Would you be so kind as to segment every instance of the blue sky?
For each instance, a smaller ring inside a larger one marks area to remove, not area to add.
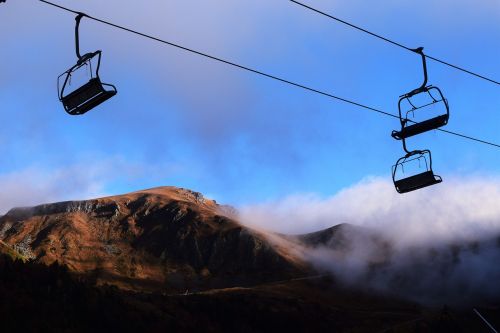
[[[0,6],[0,119],[2,126],[0,133],[0,210],[18,205],[119,193],[162,185],[172,185],[194,189],[225,203],[243,205],[277,199],[294,193],[313,193],[326,198],[369,177],[390,178],[391,166],[403,152],[399,143],[391,138],[390,132],[398,127],[398,121],[245,72],[84,19],[81,27],[82,51],[103,50],[102,80],[117,85],[120,94],[82,117],[67,116],[57,98],[56,77],[75,63],[73,35],[74,16],[34,0],[10,1]],[[358,32],[283,0],[159,1],[89,1],[59,0],[59,4],[260,70],[394,113],[397,109],[398,96],[418,86],[421,81],[420,57]],[[500,4],[493,0],[477,2],[464,0],[422,1],[416,6],[414,1],[331,1],[310,0],[306,3],[412,47],[424,46],[426,53],[500,80]],[[429,83],[440,87],[450,101],[451,115],[448,129],[500,143],[499,124],[500,87],[429,61]],[[499,174],[500,150],[440,133],[428,133],[412,141],[412,147],[432,149],[436,173],[445,177],[494,176]]]

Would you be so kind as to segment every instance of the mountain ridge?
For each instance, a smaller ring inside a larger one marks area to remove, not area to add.
[[[69,201],[12,209],[0,219],[0,239],[11,246],[18,246],[36,261],[49,265],[56,261],[67,266],[75,273],[93,276],[98,283],[110,283],[126,289],[139,290],[182,290],[186,288],[210,288],[216,286],[232,286],[307,275],[311,268],[301,258],[288,254],[284,248],[274,244],[262,233],[242,225],[232,218],[225,216],[217,203],[194,191],[172,187],[157,187],[150,189],[89,200]]]

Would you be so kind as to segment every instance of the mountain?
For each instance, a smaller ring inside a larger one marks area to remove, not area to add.
[[[323,246],[332,249],[336,249],[344,251],[352,250],[358,243],[373,243],[380,247],[384,247],[388,246],[388,241],[380,234],[373,230],[363,227],[353,225],[346,223],[342,223],[326,229],[311,233],[295,236],[295,238],[305,245],[311,247],[316,247]]]
[[[255,230],[239,224],[232,209],[205,198],[200,193],[173,187],[162,187],[122,195],[82,201],[72,201],[13,209],[0,218],[0,315],[4,330],[67,332],[144,331],[274,332],[278,331],[297,332],[486,332],[484,324],[470,308],[478,308],[495,326],[499,325],[500,306],[497,265],[489,265],[488,275],[482,275],[480,261],[499,262],[500,238],[464,244],[442,244],[418,248],[399,248],[380,232],[343,223],[311,234],[289,236]],[[435,301],[431,308],[421,301],[423,296]]]
[[[378,230],[345,224],[341,224],[324,230],[308,234],[296,236],[292,238],[307,247],[308,261],[315,263],[318,270],[334,275],[339,283],[361,290],[370,291],[414,301],[429,306],[439,306],[445,304],[463,307],[469,307],[479,304],[497,304],[500,299],[500,268],[494,264],[500,261],[500,237],[494,234],[478,235],[468,238],[413,242],[404,242],[393,236],[389,230]]]
[[[229,216],[227,207],[218,205],[215,201],[204,198],[200,193],[173,187],[160,187],[128,194],[84,201],[72,201],[13,209],[0,218],[0,239],[25,257],[47,265],[57,262],[67,266],[72,272],[91,277],[99,284],[109,283],[125,289],[163,291],[167,292],[236,286],[279,280],[307,275],[312,269],[298,256],[292,255],[283,247],[275,243],[264,234],[243,226]]]

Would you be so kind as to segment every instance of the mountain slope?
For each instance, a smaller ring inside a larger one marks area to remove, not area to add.
[[[310,261],[316,263],[317,269],[334,275],[340,283],[362,290],[369,290],[418,302],[422,304],[437,306],[444,304],[470,307],[479,304],[497,303],[500,298],[500,270],[496,264],[500,259],[500,237],[492,233],[467,239],[426,242],[398,242],[397,238],[392,237],[390,232],[345,224],[341,224],[321,231],[295,237],[307,247]]]
[[[411,303],[385,297],[378,297],[352,290],[340,290],[326,278],[307,281],[302,280],[268,284],[246,288],[229,288],[189,294],[170,295],[130,292],[107,286],[96,287],[88,284],[84,279],[77,279],[63,266],[55,264],[48,266],[32,262],[24,263],[0,255],[0,313],[2,331],[41,332],[202,332],[391,332],[407,333],[430,332],[491,332],[471,309],[457,310],[448,308],[426,309]],[[496,328],[499,324],[500,306],[478,308]]]
[[[0,218],[0,240],[19,249],[24,256],[34,258],[38,262],[50,264],[56,261],[69,267],[71,271],[91,276],[99,283],[111,283],[127,289],[144,290],[184,290],[188,288],[200,289],[248,284],[305,275],[309,269],[301,259],[290,255],[280,247],[272,245],[264,235],[241,225],[232,219],[224,216],[221,207],[214,201],[206,199],[199,193],[173,187],[162,187],[123,195],[83,201],[73,201],[42,205],[34,207],[13,209]]]
[[[20,254],[20,253],[13,249],[8,245],[2,241],[0,239],[0,255],[6,255],[13,259],[18,259],[24,261],[26,260],[26,258]]]

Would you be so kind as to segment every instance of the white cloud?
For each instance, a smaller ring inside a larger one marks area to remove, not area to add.
[[[107,159],[95,160],[90,158],[81,160],[75,164],[52,169],[35,165],[9,173],[0,174],[0,214],[4,214],[13,207],[31,206],[44,203],[72,200],[78,200],[89,199],[109,195],[108,191],[111,184],[116,181],[125,181],[139,178],[158,179],[165,172],[173,171],[172,167],[152,167],[142,164],[129,162],[120,157],[112,157]],[[136,190],[141,188],[132,188]]]
[[[467,178],[447,177],[442,184],[403,195],[398,194],[389,179],[371,178],[343,190],[331,197],[323,198],[314,194],[297,194],[275,201],[240,208],[241,220],[247,224],[285,233],[302,233],[315,231],[343,223],[348,223],[372,228],[381,231],[398,243],[411,244],[437,240],[472,239],[493,232],[500,232],[500,179],[493,177],[471,177]]]
[[[73,166],[66,169],[60,169],[51,171],[32,167],[0,176],[0,212],[5,213],[13,207],[28,206],[49,202],[65,200],[69,198],[77,198],[81,199],[99,196],[103,195],[103,183],[99,176],[95,174],[89,174],[87,170],[82,166]]]
[[[493,177],[458,178],[446,177],[442,184],[405,195],[398,195],[389,181],[375,178],[365,180],[329,198],[322,198],[312,194],[290,196],[282,200],[241,208],[241,218],[243,222],[254,227],[271,229],[282,232],[300,233],[322,229],[345,222],[363,227],[345,227],[340,229],[324,244],[312,244],[302,249],[303,257],[320,269],[334,274],[341,282],[433,305],[454,304],[469,305],[498,298],[500,294],[500,269],[494,263],[499,261],[500,253],[500,179]]]

